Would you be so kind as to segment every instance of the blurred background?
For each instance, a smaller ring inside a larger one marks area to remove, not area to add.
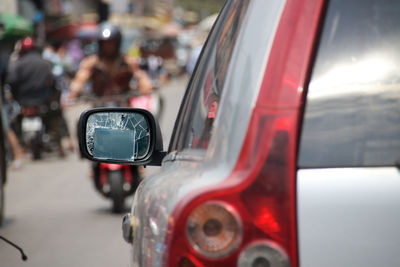
[[[195,43],[211,26],[224,1],[220,0],[206,0],[202,1],[190,0],[120,0],[108,1],[90,0],[86,1],[72,0],[2,0],[0,4],[0,10],[3,33],[1,37],[2,43],[7,41],[12,43],[17,38],[26,35],[33,35],[38,45],[43,47],[50,42],[61,42],[69,51],[74,50],[77,44],[82,51],[75,51],[71,52],[75,65],[84,56],[96,52],[95,40],[97,32],[97,25],[104,21],[109,21],[119,26],[123,33],[122,51],[136,56],[139,52],[140,46],[153,50],[167,60],[176,60],[178,65],[170,66],[171,73],[175,74],[179,69],[172,69],[184,66],[188,51]]]
[[[76,123],[82,111],[93,106],[85,95],[71,99],[70,85],[81,65],[82,60],[98,53],[97,37],[99,24],[106,21],[118,26],[122,32],[121,53],[127,58],[135,60],[141,67],[145,61],[148,67],[142,68],[151,79],[159,104],[157,111],[151,110],[159,120],[164,140],[164,149],[167,149],[181,100],[201,49],[224,1],[218,0],[71,0],[0,0],[0,81],[3,127],[0,137],[0,182],[0,197],[3,201],[3,217],[0,235],[9,239],[23,248],[29,259],[24,263],[17,250],[0,240],[0,266],[129,266],[129,247],[122,239],[121,225],[123,213],[112,213],[110,202],[96,191],[92,180],[91,163],[79,157],[76,133]],[[7,81],[11,64],[17,59],[25,37],[32,37],[36,48],[44,59],[53,63],[53,74],[58,77],[60,95],[58,103],[68,128],[66,138],[62,140],[62,151],[51,147],[43,148],[40,159],[35,159],[14,122],[24,111],[14,99]],[[149,58],[156,59],[156,72],[151,70]],[[156,171],[156,166],[144,170],[145,177]],[[133,198],[128,198],[124,212],[128,212]],[[12,145],[17,142],[17,149]]]

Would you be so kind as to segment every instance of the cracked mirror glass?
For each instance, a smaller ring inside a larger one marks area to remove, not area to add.
[[[150,142],[150,131],[148,122],[142,114],[131,112],[101,112],[91,114],[87,120],[86,133],[86,142],[87,150],[91,156],[97,159],[107,159],[133,161],[145,158],[149,152]]]

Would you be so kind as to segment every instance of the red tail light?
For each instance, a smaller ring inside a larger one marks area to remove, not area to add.
[[[35,116],[39,115],[39,108],[34,106],[29,106],[27,107],[23,107],[22,109],[22,113],[24,117]]]
[[[300,1],[288,0],[277,31],[258,99],[237,164],[230,176],[221,183],[192,193],[179,204],[171,216],[167,238],[168,249],[165,258],[169,266],[297,266],[296,199],[296,158],[299,116],[303,95],[303,89],[306,83],[312,50],[323,1],[304,0]],[[206,208],[207,203],[219,203],[227,208],[223,211],[216,208]],[[188,230],[194,217],[197,234],[194,238]],[[217,239],[224,236],[224,240]]]

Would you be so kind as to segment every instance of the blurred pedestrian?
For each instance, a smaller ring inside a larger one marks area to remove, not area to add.
[[[196,34],[197,35],[192,42],[191,46],[192,48],[191,52],[190,52],[186,68],[187,73],[191,75],[193,72],[198,60],[207,37],[208,31],[207,33],[201,32]]]
[[[198,59],[201,53],[202,47],[202,45],[199,46],[195,47],[194,47],[191,52],[190,52],[188,61],[186,67],[186,69],[187,73],[191,75],[193,72],[196,65]]]
[[[71,69],[72,61],[67,54],[65,46],[61,41],[52,41],[47,45],[42,54],[44,59],[46,59],[53,63],[52,72],[55,78],[55,90],[51,100],[51,107],[49,112],[49,116],[51,117],[52,126],[58,133],[61,139],[66,139],[68,148],[70,151],[74,151],[74,143],[72,137],[68,128],[67,122],[63,113],[63,101],[64,97],[68,94],[70,79],[68,71]],[[61,142],[60,153],[62,157],[65,154],[64,149]]]
[[[12,161],[11,165],[12,169],[19,169],[23,167],[24,151],[20,144],[17,136],[13,129],[9,126],[13,116],[10,111],[12,106],[12,98],[10,94],[9,90],[6,90],[7,85],[3,84],[7,76],[7,72],[5,71],[2,76],[1,83],[1,87],[2,91],[1,93],[3,102],[2,105],[1,115],[2,123],[2,128],[5,135],[7,141],[10,146],[12,154]],[[8,63],[17,60],[19,52],[20,46],[20,42],[17,42],[14,48],[14,51],[9,58]]]
[[[9,122],[8,113],[8,103],[3,103],[2,110],[2,122],[3,130],[6,136],[7,140],[11,147],[13,160],[11,165],[13,169],[19,169],[23,167],[24,151],[21,145],[20,144],[17,136],[10,126]]]

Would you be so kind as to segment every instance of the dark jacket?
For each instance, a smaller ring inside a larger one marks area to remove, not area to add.
[[[20,57],[17,61],[10,64],[7,78],[7,82],[11,87],[11,91],[14,98],[21,106],[34,106],[48,104],[54,91],[54,78],[52,72],[52,64],[48,61],[42,58],[42,56],[37,51],[32,51]]]
[[[125,60],[121,55],[114,62],[112,68],[106,66],[105,62],[100,59],[99,61],[92,69],[91,79],[92,83],[92,89],[94,94],[99,97],[104,96],[119,95],[126,92],[130,90],[130,82],[132,78],[133,74]]]

